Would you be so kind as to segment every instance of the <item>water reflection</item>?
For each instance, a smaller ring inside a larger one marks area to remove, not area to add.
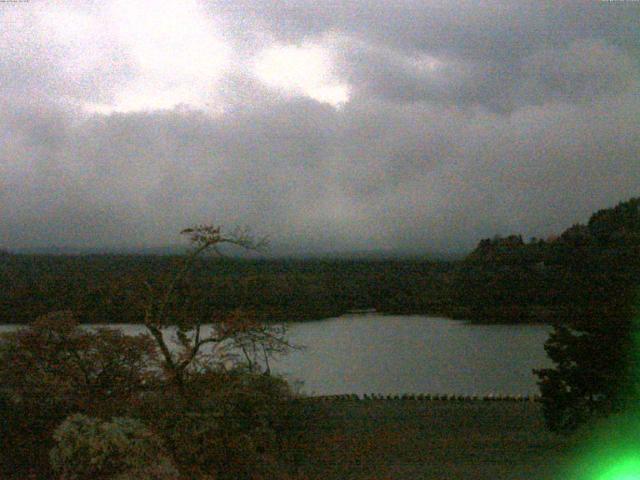
[[[291,342],[307,348],[271,362],[272,371],[285,375],[288,379],[304,381],[303,391],[311,394],[370,393],[391,394],[414,393],[489,394],[531,395],[538,392],[532,369],[552,365],[544,352],[543,345],[551,329],[548,325],[477,325],[441,318],[421,316],[391,316],[375,314],[358,314],[320,321],[290,324],[288,328]],[[141,325],[119,325],[126,333],[135,334],[145,331]],[[16,327],[0,326],[0,331]]]

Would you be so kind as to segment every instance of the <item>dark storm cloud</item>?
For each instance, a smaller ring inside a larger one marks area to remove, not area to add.
[[[510,2],[469,0],[456,2],[445,0],[428,1],[404,0],[389,2],[357,0],[346,2],[336,0],[321,2],[310,0],[287,0],[276,2],[266,2],[257,0],[209,1],[210,10],[218,14],[222,12],[234,19],[240,19],[246,24],[267,28],[280,38],[296,41],[328,31],[339,31],[408,52],[429,51],[436,55],[488,60],[514,59],[543,48],[557,48],[577,40],[588,38],[599,38],[624,48],[639,48],[638,6],[630,2],[531,2],[520,0]]]
[[[241,17],[245,22],[269,29],[284,41],[298,41],[330,32],[347,37],[338,43],[346,76],[358,90],[400,101],[424,100],[459,104],[480,104],[496,110],[509,111],[524,102],[543,103],[550,96],[575,98],[594,94],[618,92],[638,78],[637,68],[640,55],[640,36],[639,7],[631,2],[515,2],[475,1],[450,3],[445,1],[423,2],[410,1],[392,2],[355,1],[351,2],[312,2],[308,1],[266,2],[242,0],[238,2],[215,2],[211,9],[225,12],[233,18]],[[443,63],[431,72],[417,66],[415,61],[422,55],[429,55]]]
[[[462,106],[481,105],[494,110],[505,112],[528,104],[541,105],[548,101],[590,101],[595,97],[602,95],[612,96],[637,87],[638,64],[627,51],[600,40],[580,40],[558,49],[544,48],[509,63],[482,62],[478,60],[461,61],[444,59],[441,63],[435,59],[405,55],[401,52],[383,47],[344,42],[342,60],[348,79],[363,96],[377,96],[398,102],[424,101]]]
[[[235,50],[234,65],[215,86],[224,100],[221,111],[210,112],[195,106],[144,112],[88,114],[82,104],[110,102],[121,84],[136,77],[136,65],[126,45],[118,40],[113,25],[100,29],[93,23],[105,13],[87,3],[69,4],[67,14],[83,14],[89,22],[69,39],[53,37],[46,21],[29,10],[23,17],[3,6],[0,15],[12,22],[0,35],[11,48],[0,52],[0,243],[12,248],[53,245],[96,246],[153,245],[176,242],[178,231],[190,223],[215,221],[227,225],[246,224],[272,237],[275,253],[364,249],[413,251],[470,249],[481,237],[517,232],[527,236],[545,236],[587,219],[589,213],[640,193],[639,76],[638,69],[640,3],[628,2],[579,2],[554,5],[528,2],[265,2],[240,0],[203,3],[213,18],[224,18],[225,36]],[[283,44],[312,42],[333,52],[336,77],[350,86],[350,100],[339,108],[264,85],[251,71],[252,58],[275,40]],[[83,50],[97,27],[96,48]]]

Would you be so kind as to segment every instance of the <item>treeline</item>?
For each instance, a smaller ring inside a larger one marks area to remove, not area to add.
[[[253,312],[266,320],[300,320],[325,318],[339,315],[354,309],[374,308],[386,312],[419,313],[444,310],[447,297],[446,281],[454,266],[446,262],[371,260],[256,260],[208,258],[198,261],[190,275],[177,286],[181,304],[172,306],[179,310],[206,316],[239,308]],[[55,310],[71,309],[82,323],[136,323],[141,321],[143,300],[150,290],[164,283],[180,266],[181,256],[104,255],[68,256],[35,255],[4,255],[0,261],[0,323],[27,323],[39,316]]]
[[[199,260],[189,277],[178,285],[181,302],[175,309],[207,316],[241,307],[267,320],[301,320],[331,317],[356,309],[374,308],[382,313],[434,314],[485,322],[550,322],[588,315],[590,310],[601,312],[604,305],[628,302],[629,286],[640,284],[640,197],[593,214],[587,225],[574,225],[556,238],[525,241],[518,235],[481,240],[475,250],[463,260],[454,262],[418,260],[319,260],[267,259],[259,260],[207,258]],[[112,255],[55,256],[51,255],[14,255],[6,253],[0,256],[0,323],[27,323],[39,316],[55,310],[72,309],[83,323],[136,323],[141,321],[143,300],[150,290],[164,283],[180,266],[181,256]]]
[[[456,316],[482,321],[526,322],[531,321],[574,323],[584,318],[603,317],[618,317],[621,311],[633,303],[640,280],[640,198],[635,198],[609,209],[602,210],[593,214],[586,225],[574,225],[557,237],[545,240],[533,239],[525,243],[520,235],[482,240],[477,247],[456,269],[452,299]]]

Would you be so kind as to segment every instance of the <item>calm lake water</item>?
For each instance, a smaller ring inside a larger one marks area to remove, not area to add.
[[[543,345],[552,328],[546,325],[477,325],[437,317],[417,316],[399,316],[372,314],[357,314],[319,321],[288,324],[288,331],[290,342],[307,347],[272,362],[272,370],[285,376],[290,380],[302,380],[302,391],[309,394],[324,395],[351,393],[401,394],[405,393],[492,394],[528,395],[538,393],[536,378],[530,370],[551,365],[544,351]],[[143,332],[145,328],[139,325],[117,325],[126,332],[133,334]],[[11,329],[16,326],[0,326],[0,331]]]

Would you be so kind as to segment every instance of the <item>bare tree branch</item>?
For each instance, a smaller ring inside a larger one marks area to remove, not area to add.
[[[217,333],[201,339],[201,318],[196,315],[194,321],[185,323],[170,318],[172,314],[169,309],[178,288],[192,269],[197,258],[211,251],[222,257],[220,246],[226,244],[253,251],[261,251],[267,247],[268,241],[267,237],[256,238],[248,227],[235,229],[223,235],[221,227],[210,225],[197,225],[180,231],[181,235],[187,235],[194,248],[184,256],[180,269],[170,279],[168,285],[159,292],[155,291],[149,283],[145,282],[149,296],[144,305],[144,323],[156,342],[164,358],[164,364],[178,384],[182,384],[186,372],[196,361],[204,345],[215,344],[214,351],[219,352],[222,344],[229,341],[236,346],[240,346],[248,354],[245,346],[251,344],[254,352],[252,361],[247,354],[247,362],[257,363],[257,345],[262,345],[262,351],[265,356],[286,351],[290,346],[282,339],[277,338],[278,332],[266,329],[255,322],[245,321],[237,311],[213,324],[217,325]],[[172,325],[179,327],[175,334],[183,352],[174,357],[163,335],[163,330]],[[190,338],[187,332],[195,330],[194,338]]]

